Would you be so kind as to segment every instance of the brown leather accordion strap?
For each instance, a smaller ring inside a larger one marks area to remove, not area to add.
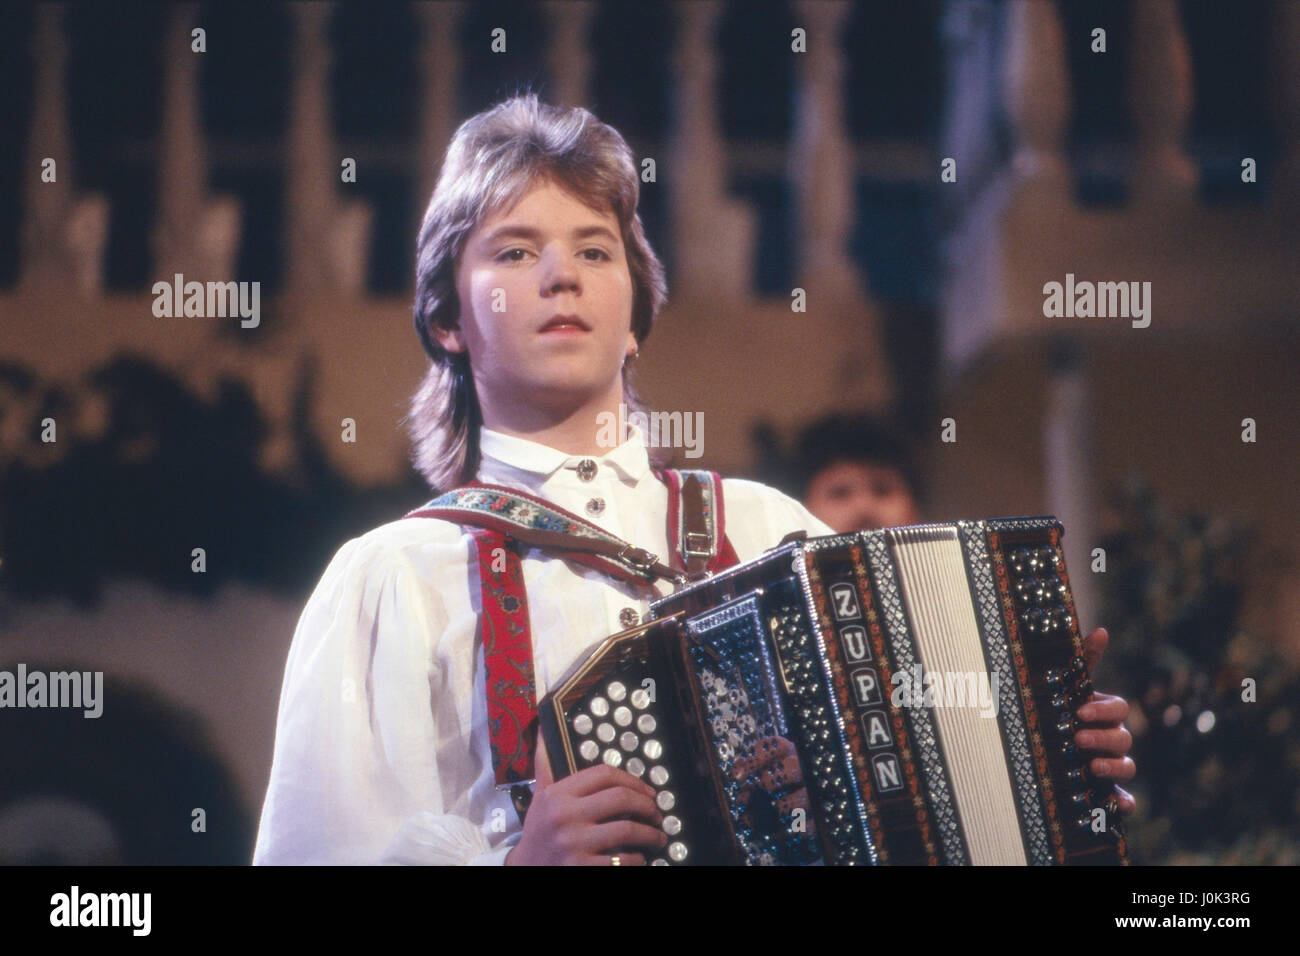
[[[702,483],[696,475],[690,473],[682,484],[681,499],[683,530],[683,546],[682,553],[688,578],[695,579],[702,576],[713,553],[712,548],[713,543],[706,518]]]
[[[679,580],[681,573],[660,562],[658,556],[628,543],[597,526],[545,500],[515,489],[475,482],[441,496],[422,508],[409,513],[406,517],[432,517],[498,531],[522,543],[600,570],[622,580],[647,582],[660,578]]]

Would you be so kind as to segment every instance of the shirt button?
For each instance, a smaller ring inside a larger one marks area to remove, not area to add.
[[[596,477],[597,471],[597,465],[595,461],[591,459],[582,459],[577,466],[578,477],[583,481],[591,481]]]
[[[631,628],[637,625],[640,621],[640,615],[638,611],[631,607],[624,607],[619,614],[619,622],[625,628]]]
[[[587,511],[593,515],[599,515],[605,510],[605,503],[603,499],[599,497],[595,497],[587,502],[586,507]]]

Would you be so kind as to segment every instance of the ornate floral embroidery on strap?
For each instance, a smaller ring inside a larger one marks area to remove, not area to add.
[[[518,528],[569,534],[596,539],[618,540],[594,526],[523,492],[502,490],[471,485],[450,491],[424,505],[419,511],[434,510],[463,512],[467,514],[487,514]]]
[[[486,676],[487,710],[496,786],[532,779],[537,726],[536,722],[537,706],[531,633],[520,558],[509,540],[499,531],[470,527],[476,545],[482,598],[482,634]]]

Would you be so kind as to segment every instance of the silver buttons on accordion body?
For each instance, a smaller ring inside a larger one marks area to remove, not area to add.
[[[664,761],[668,751],[661,736],[651,736],[658,729],[659,721],[652,709],[654,702],[649,692],[624,673],[624,677],[593,686],[587,698],[576,706],[568,716],[568,725],[574,733],[575,751],[581,762],[578,769],[601,764],[624,769],[633,776],[647,781],[656,789],[655,804],[665,815],[661,827],[671,841],[659,855],[649,860],[652,865],[682,864],[690,855],[690,848],[683,836],[687,827],[678,810],[678,794],[667,788],[672,776]]]
[[[1058,573],[1060,566],[1055,550],[1049,546],[1014,548],[1007,557],[1007,564],[1015,580],[1011,583],[1011,591],[1016,603],[1019,622],[1025,637],[1032,638],[1068,633],[1073,621],[1066,606],[1067,588]]]

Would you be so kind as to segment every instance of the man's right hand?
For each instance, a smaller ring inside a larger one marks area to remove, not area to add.
[[[604,765],[592,766],[553,783],[543,769],[550,767],[540,746],[535,760],[540,772],[535,794],[528,810],[521,839],[505,860],[506,865],[611,865],[613,856],[618,856],[620,865],[645,865],[646,857],[664,848],[668,836],[659,828],[663,818],[655,804],[653,788],[625,771]]]

